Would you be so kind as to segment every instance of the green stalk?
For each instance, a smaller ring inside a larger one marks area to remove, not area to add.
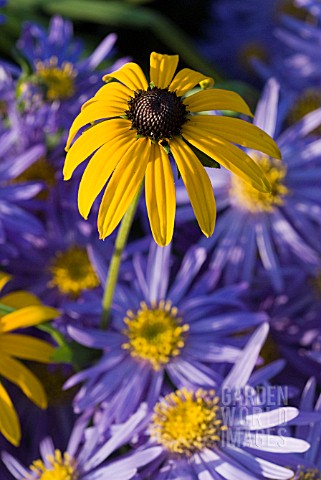
[[[128,237],[137,207],[142,188],[142,184],[136,194],[131,204],[125,214],[123,218],[116,238],[114,250],[111,260],[102,303],[103,309],[101,324],[101,328],[106,329],[108,325],[109,317],[119,272],[123,252],[126,245]]]
[[[13,312],[17,309],[14,308],[1,303],[0,304],[0,314],[8,314]]]

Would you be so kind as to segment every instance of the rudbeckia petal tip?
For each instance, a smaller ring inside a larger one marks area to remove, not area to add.
[[[201,81],[200,82],[199,84],[202,89],[208,89],[213,87],[215,82],[214,83],[214,79],[211,77],[209,77]]]
[[[21,439],[21,435],[20,434],[19,438],[10,437],[10,439],[8,439],[10,442],[11,443],[16,447],[19,447]]]
[[[281,160],[282,158],[282,154],[279,148],[277,148],[277,154],[276,158]]]
[[[65,168],[63,170],[63,177],[64,181],[70,180],[71,176],[71,175],[68,171],[68,174]]]
[[[206,238],[210,238],[214,233],[215,226],[212,227],[212,225],[207,231],[203,231],[203,233]]]
[[[164,238],[163,239],[157,238],[157,241],[154,237],[154,239],[158,246],[163,247],[168,246],[172,239]]]
[[[41,403],[40,401],[38,405],[42,410],[46,410],[48,406],[48,404],[47,400],[43,400]]]

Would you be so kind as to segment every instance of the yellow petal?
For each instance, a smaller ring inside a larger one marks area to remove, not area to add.
[[[183,134],[187,141],[229,170],[243,179],[257,189],[264,192],[270,191],[270,186],[262,170],[256,162],[243,151],[223,139],[209,137],[205,132],[186,123],[183,128]]]
[[[47,363],[51,362],[51,357],[54,351],[54,347],[48,343],[40,339],[25,335],[15,334],[0,334],[0,350],[2,354],[19,358],[24,359],[37,361]]]
[[[4,316],[0,319],[0,332],[6,332],[14,330],[18,328],[25,328],[31,326],[37,325],[43,322],[55,319],[60,315],[59,311],[51,307],[34,305],[26,307],[8,314]]]
[[[9,282],[12,277],[12,276],[4,272],[0,272],[0,290],[2,290],[5,285]]]
[[[178,63],[179,59],[179,55],[173,55],[159,54],[153,51],[150,56],[150,81],[155,84],[156,87],[161,88],[167,88],[171,82],[176,70]]]
[[[190,112],[199,112],[213,110],[229,110],[245,114],[249,116],[253,116],[248,106],[241,96],[234,92],[220,89],[209,89],[200,91],[185,98],[183,102],[187,107]]]
[[[28,306],[35,305],[42,305],[42,304],[38,297],[31,293],[26,291],[16,291],[18,292],[13,292],[6,295],[1,298],[1,303],[2,303],[13,308],[18,309]]]
[[[81,179],[78,192],[78,206],[80,214],[85,218],[87,218],[94,201],[110,177],[123,156],[130,147],[136,140],[135,132],[129,130],[121,126],[117,131],[115,138],[113,138],[99,149],[90,160]]]
[[[173,233],[176,205],[176,200],[174,180],[172,170],[168,156],[164,150],[158,145],[151,144],[151,154],[150,159],[147,165],[145,179],[145,190],[147,210],[152,232],[154,238],[156,243],[161,246],[165,246],[171,241]]]
[[[80,129],[85,126],[95,122],[95,121],[118,116],[124,115],[127,105],[126,103],[117,104],[113,99],[103,101],[96,101],[92,103],[79,114],[75,119],[71,126],[66,144],[66,149],[68,150],[75,136]]]
[[[184,68],[177,73],[170,85],[169,88],[170,91],[175,91],[178,96],[183,96],[196,85],[202,83],[206,84],[206,88],[213,86],[214,80],[210,77],[208,77],[196,71],[186,68]]]
[[[18,386],[31,401],[41,408],[47,408],[47,401],[45,392],[41,384],[37,378],[20,362],[13,359],[6,355],[0,354],[0,375],[7,379]]]
[[[119,122],[124,122],[124,126],[126,124],[131,125],[131,123],[124,119],[116,119],[112,120],[107,120],[97,124],[87,130],[77,139],[68,152],[66,156],[63,172],[65,180],[70,180],[74,170],[96,150],[114,136],[115,129],[119,124]]]
[[[176,136],[170,143],[170,147],[176,163],[185,185],[197,220],[202,231],[206,237],[213,235],[216,217],[216,209],[213,188],[206,172],[200,161],[184,141]]]
[[[245,147],[257,150],[276,158],[281,158],[281,154],[277,145],[273,139],[265,132],[256,126],[243,120],[228,117],[205,115],[196,115],[192,117],[191,116],[189,124],[192,125],[201,130],[206,130],[206,134],[209,134],[209,138],[218,136],[230,142],[238,144]]]
[[[124,65],[119,69],[111,73],[104,76],[102,80],[108,83],[114,79],[124,84],[132,90],[135,91],[140,90],[147,90],[148,84],[145,76],[140,66],[133,62],[129,62]]]
[[[112,233],[119,223],[127,210],[140,186],[145,173],[150,153],[150,140],[146,138],[142,138],[137,140],[127,152],[117,166],[106,188],[100,207],[98,217],[98,229],[100,234],[100,238],[104,238]]]
[[[21,438],[21,431],[18,417],[10,398],[6,391],[0,382],[0,431],[4,436],[7,440],[15,446],[19,445]]]
[[[84,108],[91,101],[109,100],[111,97],[118,104],[123,103],[121,104],[127,103],[129,99],[133,96],[133,90],[124,85],[117,82],[112,82],[102,86],[96,93],[94,97],[84,104],[82,108]]]

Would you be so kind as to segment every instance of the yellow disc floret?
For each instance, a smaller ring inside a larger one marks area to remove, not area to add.
[[[135,315],[132,311],[127,311],[127,316],[124,320],[127,327],[123,332],[129,340],[121,346],[129,351],[132,356],[149,362],[154,370],[159,370],[162,366],[167,364],[172,358],[178,356],[185,343],[185,335],[189,328],[188,324],[183,324],[181,318],[177,316],[178,311],[176,307],[172,307],[170,302],[161,301],[150,308],[142,301],[141,307]]]
[[[316,274],[316,275],[311,278],[310,283],[312,286],[315,296],[319,299],[321,299],[321,270],[319,270]]]
[[[42,480],[76,480],[79,478],[76,467],[76,461],[67,453],[62,454],[60,450],[55,450],[54,455],[47,455],[45,462],[38,460],[34,461],[30,468],[32,475],[28,475],[24,480],[29,480],[33,479]]]
[[[49,269],[52,277],[48,285],[50,287],[57,287],[61,293],[77,298],[83,290],[92,289],[96,288],[99,284],[99,280],[90,262],[86,249],[78,246],[71,246],[69,249],[63,252],[58,252]]]
[[[75,91],[74,84],[74,79],[76,74],[71,63],[65,62],[60,66],[58,66],[58,61],[56,57],[52,57],[49,62],[45,63],[39,61],[36,66],[36,72],[38,76],[43,83],[46,89],[46,97],[48,101],[51,101],[69,98],[73,96]]]
[[[55,170],[54,168],[45,157],[42,156],[37,160],[33,163],[25,170],[13,180],[13,183],[19,183],[29,181],[43,181],[46,185],[47,188],[39,193],[36,197],[42,200],[47,199],[50,188],[54,186],[56,182],[55,175]]]
[[[251,186],[250,184],[235,176],[231,176],[231,183],[230,194],[233,200],[240,208],[254,212],[272,212],[276,206],[281,206],[284,202],[284,198],[289,192],[288,188],[284,185],[284,179],[286,175],[286,166],[279,161],[267,156],[260,157],[258,162],[271,186],[271,191],[267,193],[259,191]]]
[[[258,59],[263,62],[267,62],[269,57],[268,55],[268,51],[265,45],[261,42],[256,41],[252,40],[254,41],[249,41],[240,47],[240,51],[238,55],[238,60],[240,65],[248,71],[246,72],[253,73],[254,69],[252,65],[251,60],[254,58]]]
[[[320,470],[312,468],[308,468],[306,469],[302,469],[299,474],[296,474],[294,478],[297,480],[321,480],[321,474]]]
[[[291,125],[302,119],[305,115],[315,110],[321,106],[321,93],[318,89],[309,88],[304,90],[302,94],[298,96],[298,97],[292,108],[291,108],[287,118],[288,123]],[[315,130],[320,134],[320,126]]]
[[[162,445],[170,452],[189,456],[206,448],[211,448],[220,441],[222,431],[228,428],[222,424],[221,411],[219,404],[219,399],[213,390],[208,391],[201,389],[194,391],[190,391],[184,388],[168,395],[154,407],[154,414],[152,418],[151,432],[151,436],[153,440]]]

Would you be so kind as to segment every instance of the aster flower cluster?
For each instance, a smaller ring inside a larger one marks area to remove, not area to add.
[[[258,11],[256,2],[213,2],[204,37],[196,41],[201,54],[233,80],[249,80],[249,68],[256,72],[256,93],[246,101],[223,80],[218,87],[211,76],[182,65],[179,55],[151,52],[149,71],[131,58],[119,58],[116,34],[109,34],[91,54],[74,34],[72,22],[55,15],[47,28],[33,21],[24,22],[15,47],[21,62],[0,61],[0,478],[23,480],[242,480],[321,479],[321,240],[321,106],[304,95],[320,88],[318,53],[320,10],[317,0],[269,1]],[[223,36],[228,25],[234,35]],[[258,50],[252,39],[261,41]]]

